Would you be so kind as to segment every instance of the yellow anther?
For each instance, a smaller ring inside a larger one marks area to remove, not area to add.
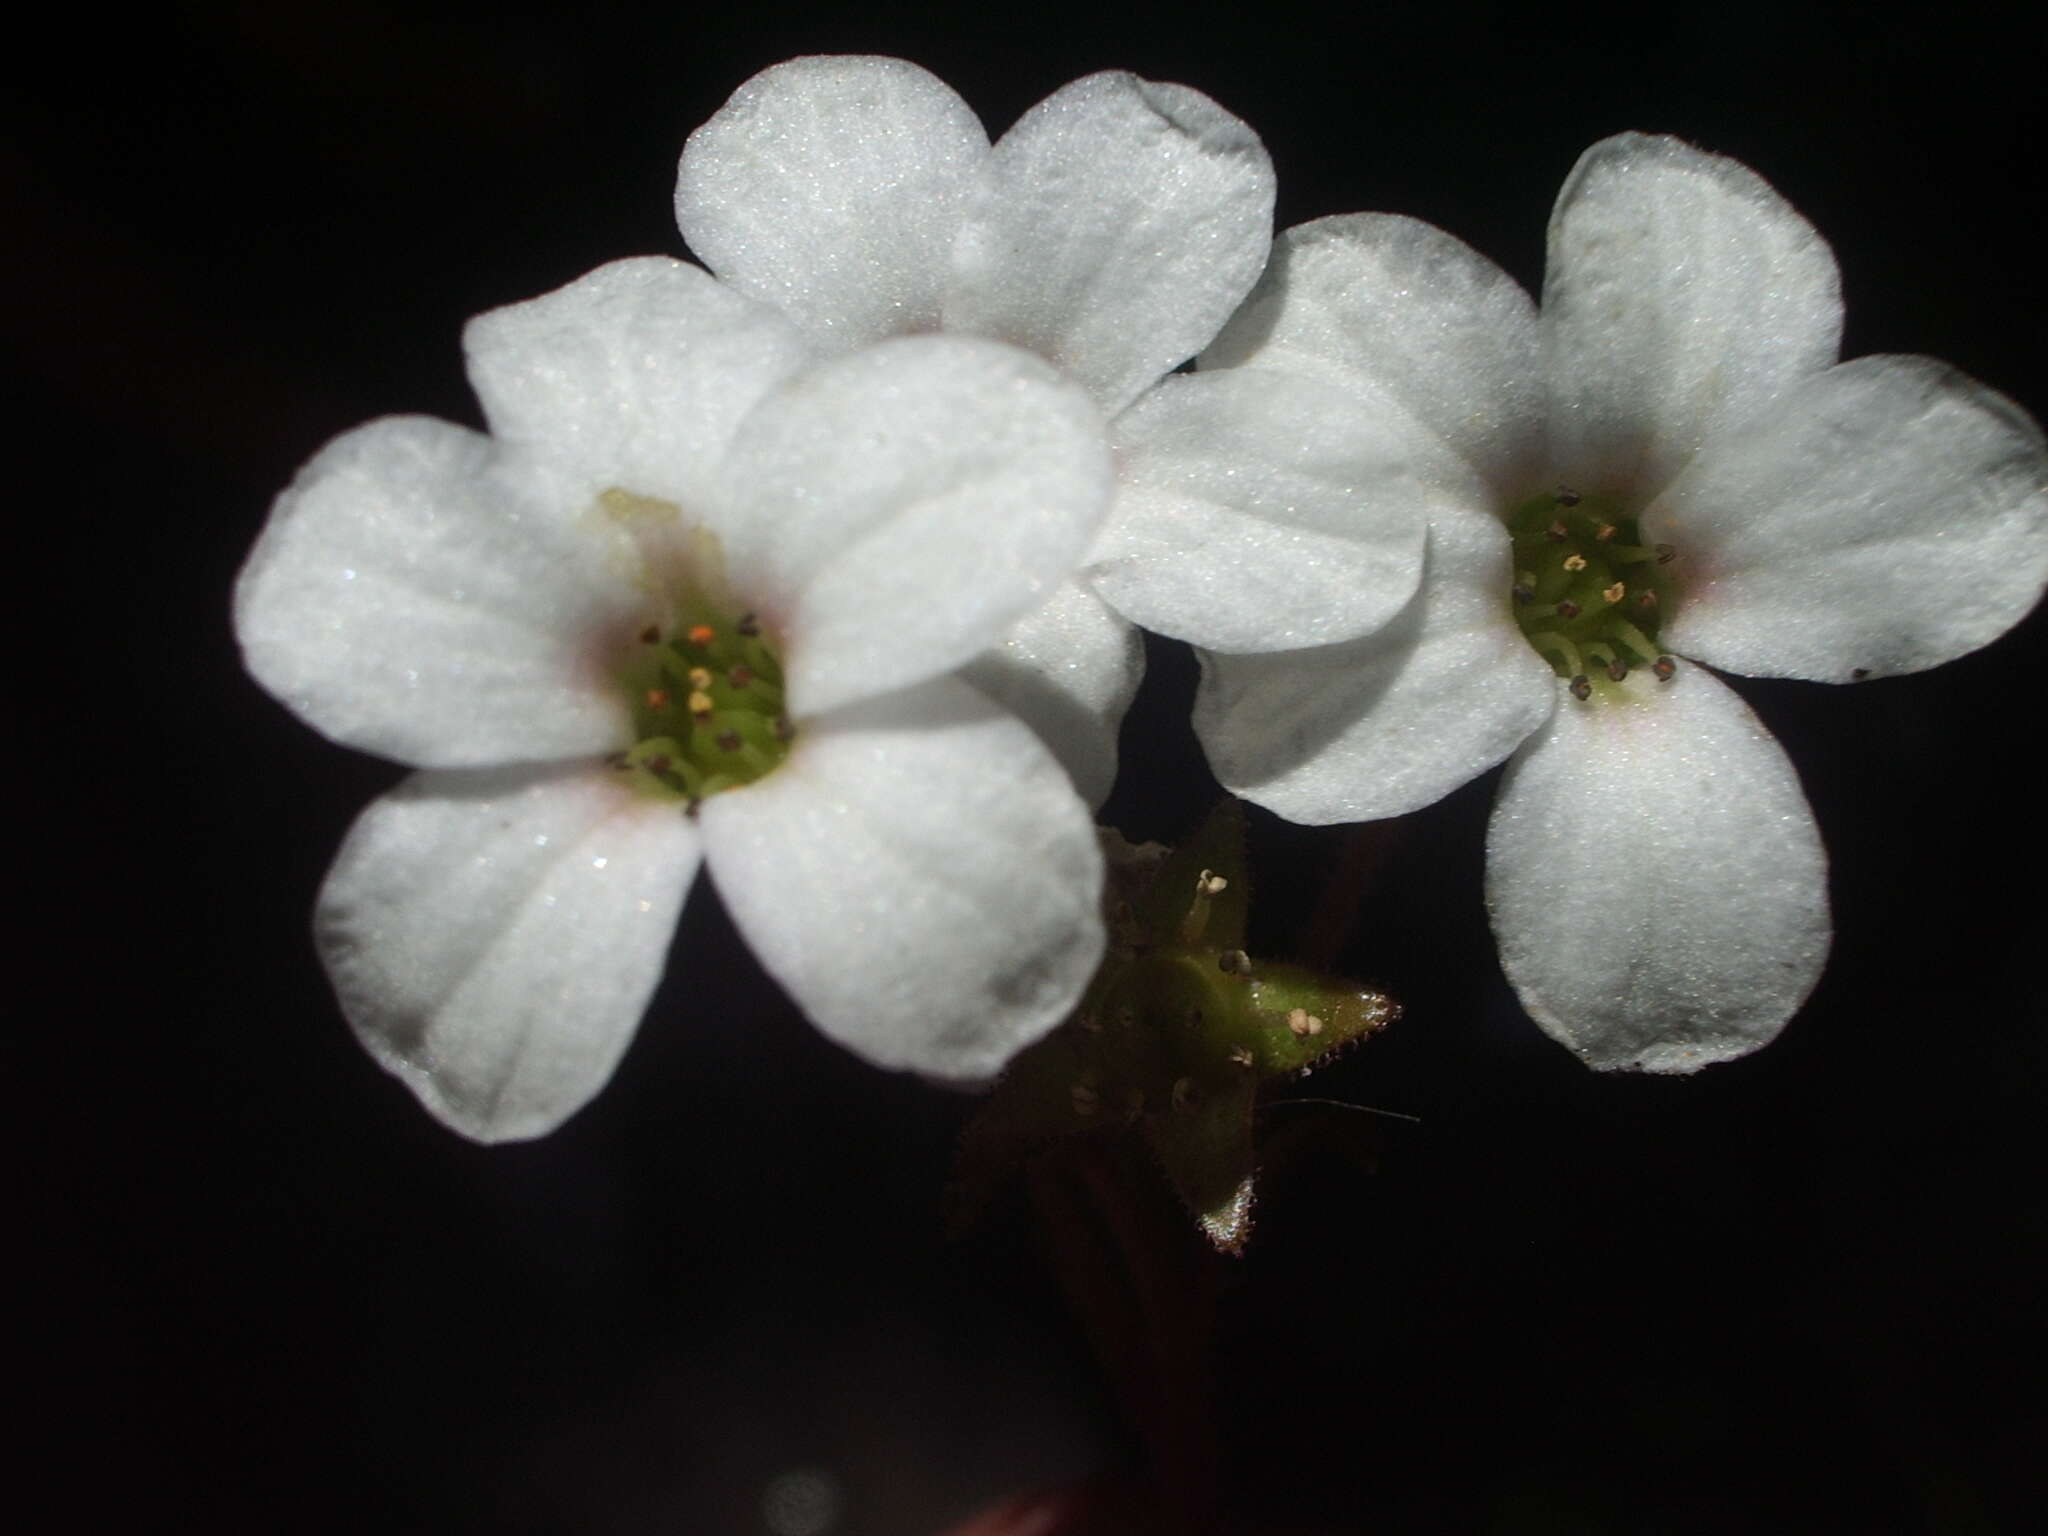
[[[1213,897],[1222,893],[1228,886],[1227,879],[1205,868],[1199,873],[1196,884],[1197,895]]]
[[[1290,1010],[1287,1019],[1288,1027],[1295,1038],[1307,1038],[1319,1034],[1324,1027],[1323,1021],[1318,1017],[1308,1013],[1305,1009],[1297,1008]]]
[[[699,718],[711,716],[715,706],[709,695],[701,690],[690,693],[687,702],[687,708],[692,715]]]
[[[1584,556],[1575,552],[1564,559],[1563,566],[1567,571],[1575,573],[1585,570],[1588,563]]]
[[[1602,595],[1605,601],[1610,604],[1619,603],[1627,593],[1625,582],[1617,581],[1603,590]]]
[[[711,688],[713,681],[712,675],[709,670],[702,667],[691,667],[687,674],[691,687],[699,692],[704,692]]]

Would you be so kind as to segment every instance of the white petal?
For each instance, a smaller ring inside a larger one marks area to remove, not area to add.
[[[1035,356],[1001,344],[963,336],[892,339],[807,372],[768,400],[743,426],[731,460],[724,551],[734,587],[782,638],[790,710],[800,717],[951,671],[993,643],[1071,574],[1108,509],[1111,469],[1100,418],[1085,395]]]
[[[1423,581],[1407,609],[1379,633],[1350,643],[1290,654],[1235,657],[1205,654],[1193,725],[1223,786],[1289,820],[1314,825],[1373,819],[1406,813],[1432,803],[1501,761],[1543,722],[1553,707],[1553,671],[1531,648],[1509,616],[1510,550],[1507,533],[1490,514],[1446,507],[1432,520]]]
[[[236,583],[235,623],[246,665],[262,684],[314,727],[337,741],[420,766],[454,767],[584,756],[622,744],[630,723],[606,669],[607,647],[630,631],[632,594],[605,530],[582,522],[573,489],[478,434],[426,418],[386,418],[344,434],[320,452],[280,496]]]
[[[1111,790],[1116,776],[1118,731],[1144,672],[1144,651],[1140,634],[1095,597],[1069,581],[1056,589],[1050,599],[1013,626],[1001,642],[966,664],[959,675],[1028,724],[1066,768],[1080,795],[1091,806],[1099,806]]]
[[[2048,457],[2039,428],[2012,402],[1943,364],[1918,357],[1870,357],[1839,366],[1795,389],[1770,416],[1714,443],[1644,517],[1645,536],[1677,547],[1683,596],[1661,639],[1681,653],[1736,672],[1839,682],[1924,669],[1976,650],[2018,622],[2039,601],[2048,578]]]
[[[1167,379],[1112,424],[1119,484],[1110,519],[1091,552],[1085,575],[1096,591],[1128,618],[1157,632],[1226,653],[1295,650],[1354,638],[1383,626],[1410,599],[1420,575],[1425,534],[1424,495],[1407,448],[1416,435],[1390,432],[1348,398],[1313,380],[1250,367]]]
[[[1265,262],[1271,238],[1274,177],[1264,146],[1245,124],[1196,90],[1109,71],[1074,81],[1026,113],[993,149],[979,199],[956,247],[956,278],[945,309],[946,328],[1002,338],[1050,357],[1084,384],[1112,416],[1147,386],[1204,347],[1247,293]]]
[[[874,1063],[954,1079],[984,1079],[1068,1014],[1090,978],[1104,947],[1098,905],[1102,867],[1095,832],[1066,775],[1029,730],[955,678],[942,679],[805,724],[781,768],[749,787],[707,799],[700,817],[710,871],[734,918],[759,958],[824,1033]]]
[[[890,57],[800,57],[755,75],[689,139],[679,166],[676,219],[692,251],[725,280],[786,312],[819,342],[834,350],[848,350],[884,336],[937,328],[954,240],[988,153],[987,135],[970,109],[948,86],[917,66]]]
[[[1599,142],[1584,154],[1563,187],[1551,219],[1542,315],[1554,470],[1573,486],[1646,500],[1665,485],[1715,432],[1773,408],[1787,390],[1836,361],[1842,312],[1837,267],[1827,244],[1787,202],[1747,166],[1671,138],[1625,133]]]
[[[771,389],[810,360],[810,345],[781,313],[746,298],[695,267],[667,258],[641,258],[609,264],[546,296],[477,316],[463,333],[469,375],[496,438],[533,447],[599,491],[615,487],[673,503],[700,515],[738,421]]]
[[[678,806],[640,799],[597,768],[552,774],[526,770],[417,774],[365,811],[348,835],[322,890],[316,913],[315,937],[344,1011],[367,1049],[449,1127],[480,1141],[518,1140],[546,1134],[593,1097],[608,1079],[660,978],[676,920],[700,859],[696,831]]]
[[[1410,217],[1366,213],[1323,218],[1286,230],[1275,243],[1272,260],[1250,298],[1200,360],[1204,369],[1252,364],[1311,374],[1356,396],[1378,419],[1401,424],[1439,446],[1447,477],[1468,466],[1496,497],[1521,494],[1544,467],[1539,461],[1544,404],[1536,310],[1524,289],[1494,264],[1448,233]]]
[[[1733,692],[1704,670],[1682,664],[1672,683],[1658,684],[1643,670],[1582,704],[1562,693],[1552,723],[1510,762],[1490,823],[1486,891],[1503,966],[1530,1016],[1595,1068],[1682,1073],[1748,1053],[1773,1039],[1818,981],[1830,943],[1825,852],[1793,768],[1771,735]]]

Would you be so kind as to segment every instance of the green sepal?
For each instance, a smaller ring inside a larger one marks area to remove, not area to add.
[[[1249,1233],[1256,1157],[1254,1123],[1260,1084],[1302,1075],[1393,1021],[1400,1010],[1386,995],[1297,965],[1252,960],[1241,949],[1248,909],[1243,815],[1236,801],[1225,801],[1180,850],[1132,849],[1110,833],[1109,951],[1074,1016],[1014,1061],[968,1131],[962,1154],[958,1209],[971,1213],[1006,1169],[1062,1137],[1140,1133],[1209,1241],[1227,1253],[1240,1252]]]
[[[1142,1127],[1152,1150],[1201,1231],[1217,1249],[1233,1255],[1241,1254],[1250,1234],[1255,1190],[1254,1108],[1258,1082],[1250,1073],[1242,1073],[1233,1081],[1183,1093],[1168,1113],[1145,1116]]]

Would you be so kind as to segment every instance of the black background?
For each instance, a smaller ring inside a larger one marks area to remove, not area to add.
[[[2043,410],[2041,43],[1943,7],[1914,27],[1860,13],[1659,6],[1625,17],[1508,6],[1357,7],[1342,23],[1239,8],[786,11],[752,19],[682,4],[560,11],[323,0],[295,6],[174,6],[146,24],[87,17],[17,57],[7,315],[22,436],[12,450],[18,757],[42,785],[16,801],[28,926],[11,1036],[23,1228],[17,1398],[38,1428],[7,1498],[90,1528],[120,1510],[143,1528],[757,1533],[777,1475],[814,1468],[839,1491],[835,1534],[934,1532],[1007,1494],[1117,1466],[1131,1445],[1012,1208],[979,1236],[948,1244],[937,1213],[965,1100],[865,1067],[821,1041],[763,978],[703,886],[686,912],[669,978],[610,1089],[549,1141],[486,1151],[441,1131],[350,1040],[311,953],[306,914],[348,820],[399,771],[326,745],[241,675],[227,623],[228,585],[276,490],[335,431],[394,410],[475,421],[456,347],[462,319],[630,253],[680,251],[668,203],[681,140],[754,70],[802,51],[897,52],[933,68],[998,130],[1058,84],[1102,66],[1195,84],[1253,123],[1278,162],[1281,224],[1366,207],[1416,213],[1456,232],[1534,287],[1550,200],[1580,149],[1624,127],[1675,131],[1756,166],[1833,241],[1845,272],[1848,353],[1928,351]],[[1312,1085],[1318,1094],[1422,1117],[1418,1125],[1323,1111],[1333,1150],[1376,1128],[1378,1172],[1334,1150],[1277,1172],[1223,1308],[1224,1475],[1251,1530],[1504,1531],[2019,1531],[2040,1504],[2044,1097],[2039,720],[2048,626],[2039,615],[1987,651],[1927,675],[1857,688],[1740,684],[1798,764],[1834,858],[1835,956],[1809,1007],[1765,1054],[1685,1081],[1595,1079],[1520,1017],[1497,971],[1479,897],[1488,779],[1359,843],[1371,879],[1342,962],[1401,996],[1408,1017]],[[1159,647],[1110,816],[1138,837],[1182,833],[1211,792],[1185,721],[1192,665]],[[1345,837],[1255,818],[1261,941],[1284,952]]]

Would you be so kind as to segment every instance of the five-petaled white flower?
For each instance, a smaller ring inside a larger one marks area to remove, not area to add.
[[[908,336],[826,360],[784,316],[680,262],[650,258],[609,265],[553,294],[472,320],[464,344],[490,436],[420,417],[376,420],[327,446],[279,498],[236,588],[236,626],[251,672],[326,735],[421,769],[357,821],[319,897],[316,938],[347,1015],[368,1048],[450,1126],[485,1141],[544,1134],[590,1098],[609,1076],[662,972],[677,913],[702,861],[756,955],[825,1033],[875,1062],[958,1079],[986,1077],[1070,1010],[1100,957],[1099,856],[1089,814],[1058,763],[1025,726],[953,675],[1068,575],[1106,512],[1113,479],[1096,406],[1037,356],[990,340]]]
[[[1839,682],[1924,669],[1982,647],[2029,612],[2048,578],[2048,466],[2039,429],[2011,402],[1934,360],[1891,355],[1837,364],[1841,309],[1834,256],[1813,229],[1752,170],[1670,138],[1628,134],[1595,144],[1567,180],[1552,216],[1541,313],[1508,276],[1448,234],[1406,217],[1357,214],[1288,230],[1256,292],[1188,378],[1170,380],[1118,424],[1125,490],[1089,570],[1098,591],[1136,621],[1207,647],[1195,725],[1223,784],[1292,820],[1318,824],[1393,816],[1428,804],[1512,754],[1489,826],[1487,896],[1505,970],[1532,1017],[1594,1066],[1685,1073],[1772,1039],[1817,981],[1830,940],[1824,850],[1791,764],[1746,706],[1699,662],[1732,672]]]
[[[1271,247],[1274,182],[1269,158],[1252,130],[1198,91],[1113,71],[1077,79],[1030,110],[994,145],[967,103],[929,72],[896,58],[802,57],[762,71],[690,137],[679,167],[675,213],[689,248],[726,283],[782,309],[822,350],[842,352],[890,335],[935,331],[991,337],[1037,352],[1086,390],[1108,420],[1212,340],[1255,282]],[[1068,765],[1084,795],[1099,803],[1114,776],[1116,727],[1139,679],[1143,657],[1134,632],[1077,585],[1064,583],[964,675],[1035,725]]]

